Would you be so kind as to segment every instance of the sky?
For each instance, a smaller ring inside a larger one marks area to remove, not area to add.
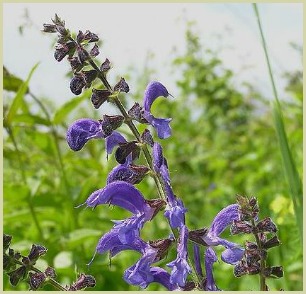
[[[222,46],[219,55],[225,66],[234,71],[234,82],[238,85],[244,81],[250,82],[269,98],[273,96],[254,11],[250,3],[243,4],[227,3],[98,3],[29,3],[3,3],[3,62],[10,72],[25,79],[34,63],[41,62],[32,79],[31,89],[38,96],[44,95],[61,104],[73,97],[69,89],[69,80],[64,77],[70,67],[67,62],[58,63],[53,57],[52,36],[40,32],[43,23],[50,23],[55,13],[66,21],[66,26],[73,31],[88,29],[98,34],[103,41],[100,57],[102,61],[106,57],[111,60],[113,67],[110,74],[110,80],[115,83],[115,77],[125,75],[131,65],[140,73],[147,61],[148,54],[155,56],[148,63],[156,70],[152,79],[161,81],[174,97],[178,92],[174,85],[179,73],[174,74],[169,64],[173,57],[175,47],[177,53],[183,53],[185,48],[186,20],[196,22],[195,29],[201,40],[207,47],[218,50]],[[302,60],[298,53],[290,47],[290,42],[303,46],[303,6],[299,3],[267,3],[258,5],[278,90],[281,98],[285,98],[288,94],[284,92],[285,82],[282,76],[285,71],[293,71],[302,67]],[[26,26],[21,36],[17,28],[26,22],[24,16],[26,8],[32,24]],[[145,89],[146,84],[136,86]],[[133,85],[129,85],[133,95]]]

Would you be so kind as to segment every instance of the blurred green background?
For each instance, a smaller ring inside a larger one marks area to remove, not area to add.
[[[188,228],[193,229],[208,226],[218,211],[227,205],[234,203],[236,194],[257,196],[260,207],[260,217],[270,216],[278,226],[278,235],[282,245],[269,251],[268,263],[272,265],[283,265],[285,276],[278,280],[268,280],[270,290],[302,290],[302,277],[303,263],[301,242],[289,186],[286,179],[272,113],[271,100],[250,82],[238,84],[233,82],[233,72],[225,67],[216,50],[212,50],[209,45],[201,40],[191,24],[185,33],[185,53],[172,55],[171,66],[174,78],[176,72],[182,73],[175,81],[179,95],[172,99],[158,99],[153,106],[153,113],[160,117],[172,117],[173,136],[161,142],[168,162],[174,191],[182,199],[188,209],[187,218]],[[111,260],[111,267],[107,255],[97,255],[90,268],[86,266],[93,256],[98,239],[113,226],[110,220],[124,218],[129,215],[121,209],[102,206],[93,210],[74,207],[85,201],[91,192],[104,186],[107,174],[116,163],[111,155],[107,162],[103,139],[90,141],[80,152],[73,152],[68,148],[65,138],[66,127],[76,119],[83,117],[100,118],[100,114],[94,111],[90,103],[90,92],[86,91],[58,107],[51,92],[38,97],[31,90],[31,77],[20,80],[7,67],[4,71],[4,189],[4,232],[13,236],[12,248],[27,254],[32,243],[41,244],[48,248],[47,255],[38,263],[38,267],[44,269],[47,264],[56,268],[59,282],[65,285],[74,281],[78,273],[83,272],[93,275],[97,281],[97,286],[92,290],[139,290],[126,284],[122,278],[122,272],[140,257],[136,252],[123,252]],[[302,110],[303,92],[301,67],[294,71],[282,73],[287,83],[286,89],[289,99],[281,101],[283,120],[288,137],[289,147],[300,178],[302,178]],[[214,265],[214,274],[219,288],[226,290],[259,290],[259,284],[257,275],[234,279],[232,267],[221,262]],[[134,63],[125,79],[134,91],[133,99],[141,103],[144,89],[154,73],[154,67],[146,66],[140,69]],[[145,225],[141,236],[146,240],[168,237],[170,231],[161,213],[156,219]],[[152,181],[147,179],[137,186],[147,198],[156,198],[157,194]],[[27,284],[21,283],[16,289],[9,285],[8,280],[4,275],[4,290],[27,290]],[[229,238],[238,244],[249,238],[236,236]],[[127,95],[121,98],[126,105],[132,105],[131,97]],[[301,48],[296,44],[291,48],[298,56],[302,54]],[[159,290],[164,288],[152,283],[147,290]],[[175,257],[175,250],[168,255],[168,262]],[[128,138],[132,139],[127,130],[122,128]],[[53,53],[50,48],[50,59]]]

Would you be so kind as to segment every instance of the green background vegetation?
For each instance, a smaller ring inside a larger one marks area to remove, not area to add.
[[[257,196],[260,207],[260,218],[270,216],[278,226],[278,235],[282,245],[269,251],[268,263],[272,265],[283,265],[285,274],[280,280],[268,280],[270,290],[302,290],[302,247],[294,209],[290,194],[290,188],[286,179],[274,123],[271,103],[272,97],[265,97],[249,83],[237,86],[233,82],[233,73],[224,67],[217,54],[201,43],[197,35],[189,28],[186,33],[186,52],[181,56],[173,57],[173,72],[181,71],[182,75],[176,82],[181,94],[173,99],[157,99],[152,112],[161,117],[174,117],[171,123],[173,136],[161,142],[169,165],[174,192],[182,199],[188,209],[187,220],[188,228],[193,229],[208,226],[219,210],[235,201],[236,194]],[[124,252],[112,259],[110,267],[107,254],[97,256],[90,267],[85,266],[93,256],[98,239],[112,227],[111,219],[124,219],[129,214],[121,209],[103,206],[93,210],[74,207],[84,202],[92,191],[104,187],[107,174],[116,163],[111,155],[107,162],[103,139],[90,141],[80,152],[74,152],[69,149],[65,139],[66,127],[76,119],[83,117],[100,118],[90,105],[90,92],[86,91],[81,95],[72,99],[59,108],[52,102],[52,92],[43,97],[37,97],[31,91],[31,78],[23,81],[11,74],[7,68],[4,72],[4,232],[13,236],[12,247],[26,255],[33,243],[44,245],[49,250],[37,267],[44,269],[47,264],[56,268],[57,280],[63,285],[72,283],[81,271],[93,275],[98,282],[94,290],[138,290],[122,281],[123,270],[135,263],[139,256],[136,252]],[[302,179],[302,71],[284,73],[288,82],[287,91],[291,93],[291,100],[281,102],[283,119],[294,164]],[[237,279],[233,277],[233,268],[221,262],[214,265],[215,278],[219,287],[225,290],[259,290],[258,276],[247,276]],[[146,240],[164,238],[170,234],[167,225],[161,213],[151,222],[145,225],[141,236]],[[129,72],[128,84],[138,91],[133,99],[141,103],[144,90],[154,69],[144,68],[141,75],[134,71]],[[152,180],[146,178],[138,187],[147,198],[158,197]],[[27,290],[27,285],[21,282],[16,289],[10,286],[5,275],[4,290]],[[233,236],[228,238],[240,244],[251,237]],[[152,284],[147,290],[164,289],[158,285]],[[175,258],[175,250],[171,250],[167,262]],[[121,96],[129,106],[130,96]]]

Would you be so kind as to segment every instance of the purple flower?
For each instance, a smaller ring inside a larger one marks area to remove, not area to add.
[[[194,262],[195,268],[197,272],[197,274],[201,277],[203,277],[203,274],[201,265],[200,252],[200,248],[198,244],[194,243],[193,247],[194,257]]]
[[[244,251],[239,245],[228,241],[219,237],[220,234],[225,230],[227,226],[231,225],[234,221],[240,219],[239,212],[239,204],[233,204],[226,207],[219,212],[214,219],[207,233],[203,238],[204,242],[209,246],[206,251],[205,257],[206,277],[206,285],[205,289],[209,291],[215,291],[219,290],[216,285],[213,278],[212,267],[213,269],[213,263],[217,261],[217,257],[216,254],[212,248],[212,246],[216,246],[221,245],[226,248],[221,255],[221,259],[225,262],[229,264],[236,264],[243,258]]]
[[[167,203],[164,215],[169,221],[171,227],[176,228],[184,226],[185,222],[185,214],[187,210],[184,206],[182,200],[177,198],[174,194],[171,186],[169,173],[167,164],[166,160],[163,155],[162,147],[159,143],[155,142],[153,146],[153,167],[155,172],[160,174],[163,180],[167,198]]]
[[[149,83],[145,91],[144,96],[144,111],[143,116],[156,130],[159,138],[163,139],[168,138],[171,134],[170,121],[173,119],[169,118],[155,118],[151,113],[151,107],[154,101],[161,96],[166,97],[170,96],[167,90],[160,82],[154,81]]]
[[[111,154],[114,148],[121,143],[125,143],[127,142],[125,138],[119,133],[115,131],[113,131],[111,135],[106,138],[106,148],[107,154]]]
[[[102,130],[101,125],[99,122],[91,119],[84,118],[76,121],[68,128],[66,138],[69,146],[72,150],[77,151],[81,150],[88,140],[96,138],[104,138],[105,136]]]
[[[188,231],[187,227],[185,225],[181,227],[180,232],[180,238],[179,243],[177,249],[177,258],[173,261],[167,264],[168,267],[172,268],[172,270],[170,280],[171,283],[177,285],[184,288],[188,274],[191,273],[191,269],[187,262],[188,250],[187,252]]]

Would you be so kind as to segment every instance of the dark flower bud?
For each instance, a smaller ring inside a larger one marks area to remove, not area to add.
[[[189,231],[188,236],[188,238],[192,241],[196,243],[204,246],[208,246],[207,244],[203,239],[203,237],[207,235],[208,229],[206,228],[202,228],[204,229],[199,229],[191,231]]]
[[[112,132],[121,126],[124,120],[124,117],[120,115],[115,115],[111,116],[105,115],[104,114],[102,122],[100,119],[101,127],[102,125],[102,130],[105,135],[105,136],[109,136]]]
[[[84,39],[84,35],[82,31],[80,29],[79,31],[76,38],[78,44],[80,44]]]
[[[114,91],[116,91],[128,93],[129,91],[129,87],[124,78],[121,78],[119,82],[114,86]]]
[[[263,248],[267,249],[278,246],[280,245],[280,241],[277,236],[273,236],[273,237],[265,242],[264,241]]]
[[[55,48],[54,57],[59,63],[68,53],[69,51],[68,45],[67,47],[67,44],[60,44],[58,43]]]
[[[142,123],[148,123],[146,119],[143,116],[143,108],[136,102],[131,108],[128,112],[129,116],[133,119]]]
[[[63,36],[68,36],[69,32],[64,26],[60,25],[57,25],[55,26],[58,33]]]
[[[86,84],[86,87],[90,87],[91,83],[96,79],[97,75],[97,74],[96,70],[90,70],[88,71],[82,71],[82,73],[84,76],[84,80]]]
[[[151,219],[153,219],[159,211],[163,209],[166,204],[166,202],[164,200],[160,199],[155,199],[151,200],[146,200],[146,203],[152,208],[154,208],[154,212]]]
[[[234,276],[236,277],[240,277],[244,275],[248,274],[248,272],[246,264],[242,261],[235,265],[234,270]]]
[[[266,217],[266,218],[257,223],[256,229],[257,227],[258,232],[268,232],[275,233],[277,232],[277,228],[270,217]]]
[[[254,264],[251,265],[253,266],[248,267],[248,269],[247,270],[249,275],[255,275],[260,273],[260,264],[258,263]]]
[[[145,176],[149,171],[150,169],[148,167],[144,166],[131,165],[128,167],[132,170],[133,174],[133,184],[136,184],[140,183]]]
[[[3,256],[3,270],[7,271],[10,270],[10,269],[13,264],[12,262],[11,264],[11,259],[8,255],[4,253]]]
[[[247,234],[252,233],[252,226],[248,223],[244,221],[236,221],[234,220],[232,225],[231,226],[230,231],[232,235],[243,233],[241,234]]]
[[[99,53],[99,48],[97,44],[93,45],[95,46],[90,50],[90,54],[93,58],[94,57],[98,56],[100,52]]]
[[[12,237],[12,236],[4,234],[3,235],[3,251],[6,251],[9,247],[11,243]]]
[[[68,60],[70,64],[73,71],[77,72],[81,70],[83,67],[85,65],[80,62],[78,57],[68,57]]]
[[[99,37],[95,34],[87,30],[86,31],[84,34],[84,40],[88,41],[89,42],[97,42],[99,39]]]
[[[57,32],[56,27],[55,25],[49,24],[43,24],[43,32],[49,33],[53,33]]]
[[[14,257],[15,251],[13,249],[9,248],[8,254],[10,255],[8,256]]]
[[[96,283],[95,279],[93,276],[89,275],[81,274],[76,282],[71,285],[68,290],[71,291],[76,291],[84,289],[88,287],[95,287]]]
[[[77,47],[77,52],[79,59],[82,64],[87,60],[88,60],[89,56],[88,52],[83,48],[80,46]]]
[[[34,244],[33,244],[30,252],[28,256],[29,260],[32,262],[36,262],[38,258],[46,254],[47,250],[48,249],[43,246]]]
[[[100,67],[100,70],[105,73],[106,72],[110,69],[110,63],[109,59],[106,58],[105,60]]]
[[[246,250],[257,250],[258,248],[257,244],[253,242],[247,241],[246,240],[245,245]]]
[[[254,207],[258,206],[257,201],[258,200],[254,197],[250,197],[252,198],[249,200],[249,205],[254,208]]]
[[[143,133],[142,132],[141,137],[142,141],[152,147],[153,147],[154,143],[153,137],[152,136],[149,130],[147,129],[145,129]]]
[[[18,260],[22,257],[21,256],[20,252],[15,252],[14,255],[14,259]]]
[[[274,278],[279,278],[283,277],[284,272],[283,271],[283,267],[281,266],[275,266],[271,267],[268,267],[264,269],[263,273],[265,277]]]
[[[111,92],[110,91],[105,89],[105,90],[92,89],[92,92],[91,101],[94,107],[97,109],[106,101],[111,94]]]
[[[37,272],[39,273],[34,272],[36,273],[29,273],[29,283],[31,290],[36,290],[42,286],[46,279],[46,275],[43,273]]]
[[[157,249],[157,253],[154,262],[160,261],[161,260],[166,256],[171,245],[174,241],[174,239],[166,238],[168,239],[162,239],[151,241],[149,241],[149,245],[154,248]]]
[[[22,263],[26,266],[30,265],[31,263],[30,259],[27,257],[23,257],[22,259]]]
[[[25,278],[26,274],[27,271],[25,266],[22,266],[17,269],[9,273],[8,272],[9,278],[9,280],[12,285],[15,286],[17,285],[19,281]]]
[[[195,282],[191,281],[187,281],[184,287],[182,287],[183,291],[191,291],[196,288],[196,286]]]
[[[56,277],[56,273],[54,269],[52,267],[48,266],[44,272],[47,277],[54,278]]]
[[[256,250],[252,250],[254,251],[246,251],[245,254],[245,258],[247,266],[250,267],[257,263],[260,259],[260,256],[258,251]]]
[[[56,14],[55,13],[55,18],[50,20],[52,20],[52,22],[56,25],[65,26],[65,21],[64,21]]]
[[[82,93],[82,89],[85,87],[86,83],[84,79],[83,75],[77,74],[75,74],[70,83],[70,89],[73,94],[78,95]]]
[[[116,151],[115,154],[116,161],[121,164],[125,163],[126,161],[126,157],[130,154],[132,154],[132,161],[139,157],[140,153],[140,147],[138,146],[136,141],[132,141],[132,142],[123,143],[119,143],[119,146]]]

